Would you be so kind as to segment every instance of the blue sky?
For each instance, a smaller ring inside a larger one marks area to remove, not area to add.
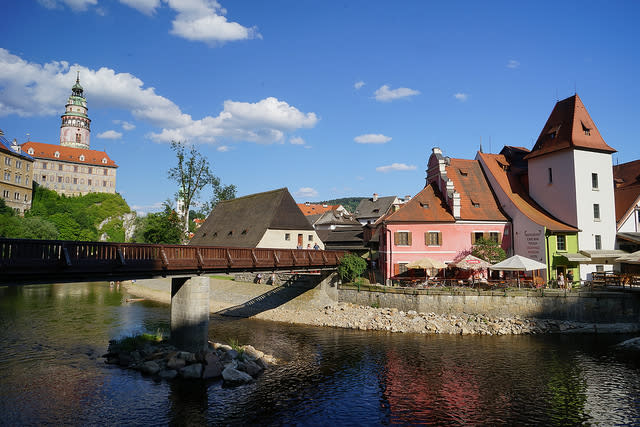
[[[616,149],[614,163],[640,159],[640,143],[634,126],[640,121],[640,25],[640,1],[552,1],[520,2],[339,1],[85,0],[25,0],[2,3],[3,28],[0,43],[0,126],[9,140],[59,143],[60,116],[78,70],[92,120],[91,149],[106,150],[119,166],[117,188],[132,208],[142,212],[155,211],[163,200],[173,197],[177,186],[167,180],[167,170],[176,163],[168,142],[176,138],[196,145],[225,184],[236,184],[239,196],[287,186],[298,202],[323,200],[347,196],[414,195],[423,187],[427,161],[432,147],[439,146],[450,157],[473,158],[481,142],[485,152],[498,152],[505,144],[531,148],[555,103],[577,91],[607,143]]]

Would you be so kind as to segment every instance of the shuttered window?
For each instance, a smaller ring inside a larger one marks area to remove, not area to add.
[[[493,241],[499,244],[501,243],[501,233],[497,232],[472,232],[471,235],[471,241],[472,245],[476,243],[479,239],[483,239],[487,241]]]
[[[412,240],[411,232],[404,231],[394,232],[394,244],[397,246],[411,246]]]
[[[432,232],[431,231],[425,233],[425,244],[428,246],[441,246],[442,244],[442,233],[438,231]]]

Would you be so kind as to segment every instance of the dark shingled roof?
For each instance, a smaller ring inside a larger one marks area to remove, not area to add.
[[[283,188],[276,190],[250,195],[219,203],[207,218],[203,225],[198,229],[191,240],[189,245],[200,245],[242,247],[256,247],[268,229],[285,230],[306,230],[313,231],[313,228],[295,203],[287,188]]]
[[[567,99],[557,102],[553,110],[541,132],[532,150],[524,159],[528,159],[565,149],[572,148],[610,153],[617,151],[606,144],[579,97],[575,94]]]
[[[363,230],[362,226],[357,225],[353,226],[336,228],[335,230],[319,230],[317,233],[327,249],[356,250],[365,250],[368,248],[364,245],[363,236]]]
[[[362,199],[357,207],[355,215],[357,219],[364,218],[378,218],[387,213],[390,209],[392,205],[396,198],[396,196],[388,196],[384,197],[378,197],[376,201],[373,200],[373,198]]]

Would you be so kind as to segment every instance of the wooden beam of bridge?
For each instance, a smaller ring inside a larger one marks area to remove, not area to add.
[[[162,276],[195,275],[241,271],[296,271],[335,268],[346,252],[340,251],[241,248],[198,246],[66,241],[52,240],[0,239],[0,284],[11,284],[122,280]]]

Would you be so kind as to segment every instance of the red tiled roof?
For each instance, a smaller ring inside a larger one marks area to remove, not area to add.
[[[579,97],[575,94],[567,99],[557,102],[534,146],[530,153],[524,158],[527,159],[569,148],[574,148],[611,153],[617,151],[606,144]]]
[[[320,214],[337,209],[341,205],[331,205],[313,204],[299,203],[298,206],[302,212],[306,216]]]
[[[455,219],[444,202],[435,183],[432,183],[423,189],[400,209],[384,217],[384,222],[455,222]]]
[[[461,209],[460,215],[462,220],[475,220],[484,221],[488,220],[503,221],[508,221],[508,219],[500,209],[492,191],[477,160],[459,159],[452,158],[449,165],[446,167],[447,173],[447,177],[453,181],[455,190],[460,193]]]
[[[622,220],[627,217],[629,212],[636,206],[640,197],[640,160],[630,162],[613,166],[613,176],[616,184],[614,189],[615,197],[616,219],[618,223]]]
[[[577,232],[579,229],[563,223],[556,219],[548,213],[533,200],[529,196],[527,190],[522,186],[520,177],[506,171],[505,168],[509,169],[511,165],[504,155],[482,153],[478,153],[478,156],[486,166],[485,173],[494,177],[498,184],[518,210],[534,222],[547,228],[552,231]]]
[[[48,159],[56,161],[64,161],[82,164],[87,164],[101,166],[118,167],[114,161],[103,151],[92,150],[75,148],[58,145],[35,142],[30,141],[20,145],[23,151],[28,153],[30,148],[33,148],[33,152],[32,157],[42,159]],[[84,156],[84,161],[80,161],[80,156]],[[57,151],[59,153],[59,157],[54,156]],[[101,162],[106,157],[106,163]]]

